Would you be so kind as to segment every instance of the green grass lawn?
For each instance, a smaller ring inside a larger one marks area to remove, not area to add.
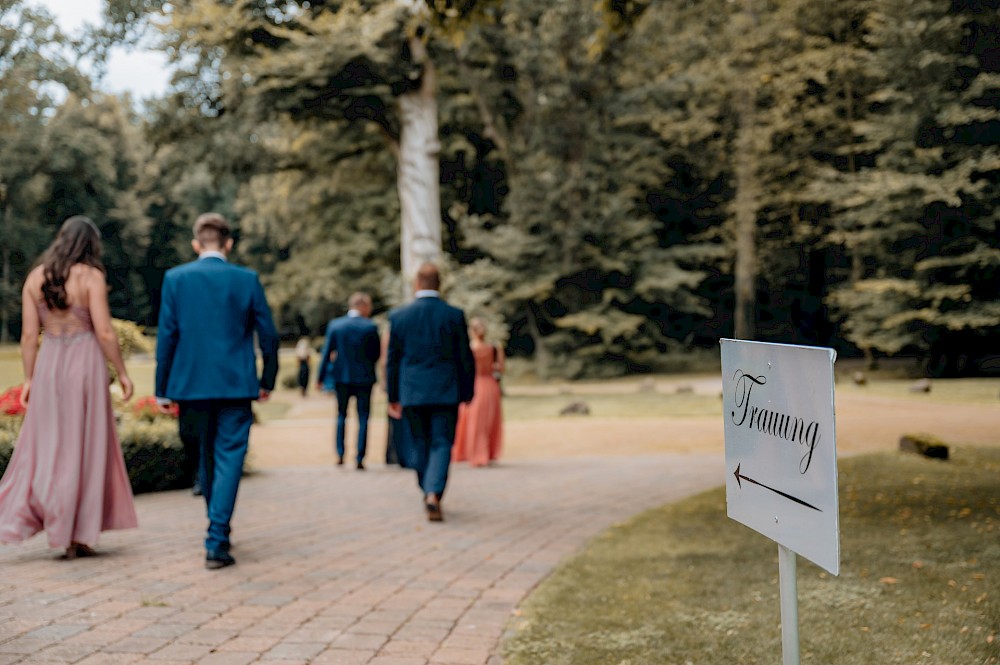
[[[692,394],[670,394],[645,392],[630,394],[614,393],[575,395],[529,395],[507,394],[503,401],[505,419],[513,420],[557,417],[561,409],[574,402],[584,402],[589,406],[593,417],[721,417],[721,401],[718,396]]]
[[[798,584],[802,663],[855,665],[923,663],[941,665],[1000,663],[1000,449],[957,449],[948,463],[889,452],[840,461],[841,541],[841,575],[835,578],[799,557]],[[646,513],[599,536],[581,554],[564,564],[532,594],[513,623],[504,651],[507,665],[696,665],[781,662],[777,544],[726,517],[724,488]]]

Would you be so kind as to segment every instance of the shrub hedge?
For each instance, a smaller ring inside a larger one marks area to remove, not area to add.
[[[117,427],[126,466],[133,490],[138,493],[180,488],[185,486],[183,475],[184,450],[179,438],[176,419],[168,417],[148,418],[125,415]],[[11,417],[0,417],[0,476],[4,472],[11,457],[21,422],[21,418]]]

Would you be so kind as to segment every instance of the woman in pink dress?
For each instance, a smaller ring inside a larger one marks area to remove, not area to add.
[[[132,396],[133,385],[126,371],[110,317],[99,230],[90,219],[77,215],[66,220],[56,238],[28,276],[23,287],[21,348],[25,379],[21,399],[27,410],[14,452],[0,484],[0,543],[18,543],[45,529],[50,547],[64,548],[66,558],[93,555],[100,531],[138,526],[131,489],[117,436],[111,404],[106,358],[115,366],[126,401]],[[45,332],[39,348],[39,331]]]
[[[486,343],[486,325],[480,318],[472,318],[469,323],[470,343],[476,366],[473,400],[460,406],[452,457],[453,461],[469,461],[471,466],[484,466],[500,457],[502,441],[502,414],[499,378],[504,370],[504,356],[502,348]]]

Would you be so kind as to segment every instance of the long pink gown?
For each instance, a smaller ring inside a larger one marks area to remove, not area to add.
[[[472,349],[476,367],[473,399],[468,403],[460,406],[456,431],[456,437],[452,452],[453,461],[467,461],[473,466],[483,466],[499,458],[502,445],[502,419],[501,392],[499,383],[493,375],[495,352],[493,346],[484,344]]]
[[[28,407],[14,452],[0,484],[0,542],[13,543],[22,541],[45,529],[50,547],[65,548],[74,543],[95,546],[101,531],[138,527],[133,497],[115,427],[109,391],[109,375],[87,308],[76,306],[65,312],[50,312],[42,302],[38,306],[44,334],[34,370]]]

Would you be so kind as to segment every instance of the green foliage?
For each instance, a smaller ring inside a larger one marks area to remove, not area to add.
[[[121,447],[132,488],[135,493],[158,491],[183,487],[184,450],[179,438],[176,419],[161,417],[150,420],[138,418],[123,417],[118,429]],[[0,417],[0,477],[5,470],[10,460],[22,421],[19,417]]]
[[[157,418],[151,422],[141,419],[124,418],[118,428],[122,451],[133,489],[136,493],[174,489],[185,486],[184,469],[185,452],[179,437],[176,419],[169,418]]]
[[[740,272],[738,304],[750,297],[758,339],[897,354],[963,347],[962,336],[1000,326],[1000,236],[997,232],[998,90],[996,2],[916,0],[636,1],[352,0],[341,2],[108,0],[104,30],[89,38],[98,57],[114,41],[132,42],[155,24],[178,69],[169,95],[149,105],[142,122],[117,100],[98,95],[54,45],[69,43],[42,13],[12,0],[0,5],[0,31],[16,56],[0,59],[0,176],[4,189],[2,312],[16,324],[19,281],[65,214],[87,212],[104,228],[114,315],[154,324],[164,270],[190,258],[190,224],[201,211],[216,210],[232,218],[238,231],[235,259],[259,269],[284,333],[317,332],[357,288],[372,292],[379,310],[399,301],[399,97],[437,81],[442,216],[450,298],[483,318],[513,356],[531,356],[540,375],[610,375],[661,368],[666,353],[733,334],[735,272]],[[73,93],[58,104],[37,81],[55,81]]]
[[[839,200],[845,224],[839,238],[853,247],[863,260],[852,283],[831,295],[831,304],[845,319],[848,338],[891,353],[907,347],[930,351],[957,331],[996,329],[1000,324],[1000,238],[997,233],[998,173],[1000,166],[998,71],[988,54],[996,45],[996,7],[972,2],[953,3],[953,7],[923,0],[895,0],[881,4],[869,14],[870,40],[878,57],[869,61],[867,73],[876,84],[868,98],[881,109],[856,125],[859,145],[876,158],[871,168],[832,179],[830,193]],[[886,296],[885,301],[870,297],[880,292]]]
[[[14,447],[22,418],[13,416],[0,416],[0,478],[9,463],[12,456]]]

